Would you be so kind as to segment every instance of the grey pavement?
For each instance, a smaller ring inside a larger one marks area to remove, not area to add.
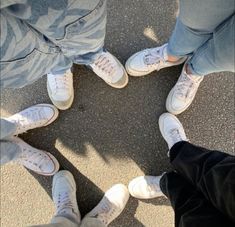
[[[179,76],[182,66],[166,69],[141,78],[131,78],[128,86],[121,90],[111,88],[84,66],[74,66],[75,101],[71,109],[61,112],[58,120],[48,127],[31,131],[21,136],[26,142],[38,148],[49,151],[57,157],[62,167],[71,171],[75,177],[78,189],[77,194],[78,202],[82,215],[92,209],[103,196],[104,191],[116,183],[122,183],[127,184],[134,177],[145,174],[159,175],[170,168],[167,156],[167,147],[159,132],[158,125],[158,117],[165,111],[165,102],[167,95]],[[109,11],[106,41],[106,48],[120,59],[124,63],[130,55],[144,48],[160,45],[166,42],[174,26],[177,10],[177,2],[170,0],[109,0],[108,7]],[[179,116],[192,143],[227,152],[234,152],[234,77],[232,73],[217,73],[209,76],[204,80],[192,105],[189,110]],[[52,178],[39,176],[19,166],[8,164],[1,168],[1,227],[18,227],[49,222],[54,210],[51,198],[51,186]],[[163,198],[144,201],[139,201],[131,198],[127,207],[119,218],[112,223],[113,227],[123,226],[136,227],[172,227],[174,223],[174,215],[168,199]],[[44,77],[37,82],[22,89],[1,91],[1,113],[5,116],[37,103],[50,103],[46,88],[46,81]]]

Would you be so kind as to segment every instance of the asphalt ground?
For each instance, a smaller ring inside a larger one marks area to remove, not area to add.
[[[158,128],[158,118],[165,111],[165,100],[170,90],[175,83],[181,71],[182,66],[165,69],[140,78],[131,78],[128,86],[121,90],[111,88],[84,66],[74,66],[75,99],[72,108],[66,111],[61,111],[58,120],[46,128],[36,129],[20,136],[28,143],[35,147],[49,151],[58,158],[62,168],[70,170],[75,177],[78,189],[77,196],[79,207],[83,216],[99,202],[106,190],[116,183],[122,183],[127,184],[134,177],[147,174],[158,175],[171,168],[166,154],[168,150]],[[106,42],[106,48],[124,63],[130,55],[145,48],[161,45],[167,41],[174,26],[177,13],[177,2],[170,0],[163,1],[159,0],[108,0],[108,18]],[[191,142],[211,149],[215,149],[230,153],[234,153],[234,74],[225,72],[209,75],[203,82],[191,107],[179,117]],[[51,198],[51,188],[52,178],[39,176],[22,167],[11,163],[1,167],[1,227],[18,227],[49,222],[54,212],[54,207]],[[149,200],[138,200],[131,198],[124,212],[109,226],[158,227],[170,227],[174,225],[174,215],[169,201],[164,198]],[[46,78],[44,77],[35,83],[22,89],[14,90],[7,89],[1,92],[1,116],[7,116],[34,104],[43,103],[50,103],[46,88]]]

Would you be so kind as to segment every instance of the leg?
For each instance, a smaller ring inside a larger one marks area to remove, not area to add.
[[[234,1],[232,0],[225,1],[221,0],[180,0],[179,11],[179,16],[174,30],[170,38],[168,48],[168,54],[174,56],[182,57],[183,56],[189,55],[196,51],[200,47],[208,40],[212,37],[213,33],[216,28],[230,17],[234,12]]]
[[[190,184],[187,180],[175,172],[171,172],[163,175],[160,181],[160,186],[163,193],[168,197],[175,212],[175,226],[180,227],[196,227],[200,226],[204,227],[213,226],[217,227],[226,226],[231,227],[234,225],[226,217],[209,203],[199,191],[195,190],[194,186]]]
[[[159,117],[159,126],[162,135],[167,142],[170,150],[170,160],[174,169],[189,182],[216,208],[232,220],[235,221],[235,199],[234,194],[235,188],[235,184],[233,183],[235,175],[235,157],[221,152],[208,150],[204,148],[197,147],[187,142],[187,138],[182,125],[174,115],[167,113],[164,114]]]
[[[219,210],[225,214],[235,222],[235,198],[234,196],[235,186],[233,182],[235,177],[235,157],[218,151],[212,151],[202,148],[195,146],[187,142],[179,142],[172,147],[170,154],[171,163],[176,170],[190,182],[198,188],[205,197],[209,201]]]
[[[235,37],[235,15],[233,14],[230,18],[221,25],[213,32],[213,36],[198,49],[197,49],[188,63],[191,73],[197,75],[206,75],[211,73],[224,71],[228,71],[235,72],[235,67],[234,63],[235,61],[235,52],[234,54],[235,45],[234,41]]]
[[[52,193],[53,201],[55,204],[56,209],[56,213],[54,217],[52,219],[51,224],[41,225],[37,225],[37,227],[79,227],[81,219],[80,214],[77,203],[76,196],[76,184],[72,174],[69,171],[63,170],[55,174],[53,178]]]

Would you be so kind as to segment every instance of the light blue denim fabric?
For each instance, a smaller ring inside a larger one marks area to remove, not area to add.
[[[235,29],[235,0],[180,0],[180,10],[174,31],[169,41],[168,54],[181,57],[186,56],[192,56],[188,63],[193,73],[199,75],[205,75],[216,72],[225,71],[235,72],[234,60],[235,38],[234,39]]]
[[[0,68],[1,78],[0,83],[1,87],[10,87],[15,88],[24,86],[35,81],[39,78],[48,73],[63,73],[71,67],[72,63],[88,65],[93,62],[97,54],[101,52],[103,47],[106,29],[106,4],[107,0],[30,0],[1,0],[0,9],[1,30],[0,47]]]
[[[0,119],[0,161],[1,165],[14,160],[17,159],[21,152],[21,151],[18,145],[10,141],[9,142],[9,138],[13,136],[15,132],[16,128],[16,125],[4,119]]]

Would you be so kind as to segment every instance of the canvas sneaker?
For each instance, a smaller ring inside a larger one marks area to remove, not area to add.
[[[131,195],[136,198],[141,199],[150,199],[162,196],[164,196],[164,195],[161,191],[159,183],[161,178],[161,176],[141,176],[134,179],[129,183],[128,188]]]
[[[59,169],[59,164],[57,160],[53,155],[49,153],[35,148],[31,146],[18,137],[14,137],[9,140],[10,141],[18,145],[21,150],[21,152],[17,159],[14,161],[17,163],[24,166],[29,169],[41,175],[50,176],[50,175],[54,175]]]
[[[183,141],[188,141],[185,132],[181,123],[175,116],[169,113],[165,113],[161,115],[159,119],[159,125],[160,131],[163,137],[167,143],[169,148],[170,150],[172,146],[178,142]]]
[[[63,217],[72,219],[74,222],[79,224],[81,220],[81,216],[78,208],[76,196],[76,184],[73,176],[70,172],[65,170],[60,171],[54,175],[53,180],[52,192],[53,200],[55,204],[56,208],[56,212],[55,217]]]
[[[65,74],[56,75],[52,74],[47,74],[47,88],[49,96],[52,102],[58,109],[65,110],[71,107],[72,104],[74,99],[73,77],[73,75],[70,69],[68,70],[67,70]]]
[[[121,184],[116,184],[106,192],[103,198],[95,208],[85,216],[88,217],[96,218],[102,222],[105,226],[108,226],[115,218],[119,216],[125,207],[127,203],[129,198],[129,194],[128,190],[125,185]]]
[[[16,130],[14,134],[15,135],[17,135],[25,132],[32,129],[46,126],[50,124],[54,121],[55,121],[59,114],[59,112],[55,106],[48,104],[39,104],[30,107],[5,119],[10,122],[14,123],[16,126]]]
[[[169,62],[168,59],[167,48],[168,44],[167,44],[162,45],[162,46],[154,48],[146,49],[142,51],[138,52],[130,57],[127,61],[125,66],[126,68],[127,73],[132,76],[143,76],[149,74],[154,71],[158,71],[163,68],[169,67],[182,64],[186,59],[186,57],[180,58],[178,61],[174,62]]]
[[[194,99],[200,84],[205,76],[187,74],[186,70],[186,66],[187,64],[186,63],[179,78],[177,82],[170,92],[167,98],[166,103],[166,109],[171,113],[176,115],[181,113],[187,109],[190,106]]]
[[[106,51],[105,51],[100,54],[99,54],[94,62],[95,63],[90,64],[90,66],[96,75],[103,79],[106,83],[115,88],[124,88],[128,83],[128,76],[124,68],[117,58],[116,58],[110,53]]]

